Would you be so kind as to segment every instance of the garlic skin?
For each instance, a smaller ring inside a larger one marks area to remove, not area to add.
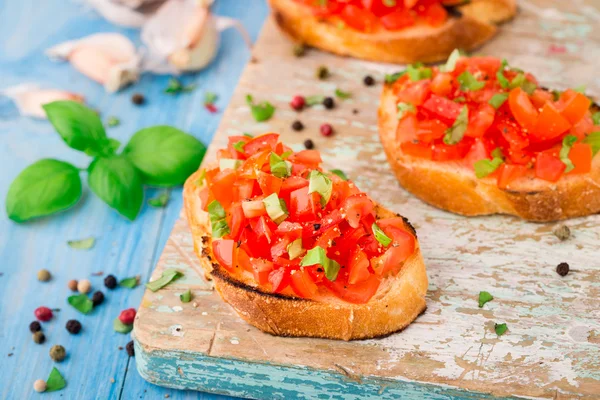
[[[2,90],[0,94],[12,99],[19,111],[20,115],[41,119],[47,119],[46,114],[42,106],[53,101],[66,100],[70,100],[84,103],[84,97],[76,93],[55,89],[43,89],[37,84],[30,83],[28,84],[22,84]]]
[[[136,28],[140,28],[165,0],[84,0],[93,8],[108,21],[121,26]]]
[[[79,72],[103,85],[106,91],[115,92],[138,79],[139,75],[140,58],[132,42],[123,35],[115,33],[98,33],[80,39],[62,43],[47,50],[46,54],[53,59],[69,61]]]

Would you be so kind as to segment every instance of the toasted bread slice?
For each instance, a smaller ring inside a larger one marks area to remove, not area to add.
[[[379,133],[387,158],[401,185],[407,190],[426,202],[436,207],[462,215],[471,216],[494,214],[508,214],[518,216],[526,220],[542,222],[560,220],[593,214],[600,212],[600,157],[594,157],[590,174],[563,176],[558,182],[552,183],[536,178],[520,178],[511,184],[510,190],[499,189],[494,177],[478,179],[470,168],[457,161],[442,162],[419,158],[403,154],[396,139],[396,133],[398,125],[396,99],[391,86],[386,84],[382,93],[379,110]]]
[[[445,60],[452,51],[457,48],[470,51],[478,47],[491,38],[497,31],[496,24],[512,18],[516,12],[516,0],[473,0],[468,4],[457,6],[455,15],[451,15],[443,25],[436,27],[420,24],[397,32],[387,31],[382,28],[372,33],[364,33],[348,28],[341,28],[335,20],[321,19],[312,15],[309,8],[292,0],[269,0],[275,20],[282,30],[289,34],[295,40],[311,46],[337,54],[375,61],[394,63],[433,62]]]
[[[186,182],[184,188],[184,204],[192,234],[196,253],[200,260],[205,276],[214,280],[215,285],[222,298],[234,308],[241,318],[265,332],[280,336],[300,336],[347,340],[372,338],[390,334],[402,330],[426,309],[425,297],[428,283],[424,262],[417,242],[414,254],[406,260],[399,274],[384,280],[373,298],[367,304],[356,304],[348,303],[331,295],[324,294],[317,300],[310,300],[296,297],[292,295],[270,293],[259,287],[249,274],[234,276],[218,264],[212,252],[211,228],[208,213],[202,210],[199,192],[201,188],[198,184],[199,173],[195,172]],[[396,215],[380,206],[375,206],[378,218],[388,218]],[[405,220],[407,230],[416,234],[409,222]]]

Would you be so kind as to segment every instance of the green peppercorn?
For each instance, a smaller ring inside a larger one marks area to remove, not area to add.
[[[37,278],[39,281],[46,282],[50,280],[51,279],[51,275],[49,271],[46,269],[40,269],[37,274]]]
[[[37,331],[32,335],[33,339],[34,342],[38,344],[43,344],[45,341],[45,336],[42,331]]]
[[[61,362],[65,359],[66,355],[66,351],[64,347],[60,345],[56,345],[52,346],[49,353],[51,358],[55,361],[57,362]]]
[[[327,79],[330,75],[330,73],[327,67],[325,66],[319,66],[316,72],[316,76],[319,80],[323,80]]]
[[[569,227],[567,225],[561,224],[563,225],[558,226],[553,232],[556,237],[560,240],[563,241],[567,240],[571,236],[571,232]]]
[[[293,48],[293,52],[294,56],[299,57],[305,56],[307,48],[303,43],[297,43]]]

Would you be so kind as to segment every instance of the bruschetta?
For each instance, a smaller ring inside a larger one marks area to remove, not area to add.
[[[534,76],[511,65],[505,60],[488,57],[461,57],[456,51],[444,66],[426,67],[420,64],[412,65],[402,72],[388,76],[382,92],[379,111],[379,134],[388,159],[401,185],[410,192],[430,204],[445,210],[464,215],[510,214],[532,221],[553,221],[592,214],[600,212],[600,158],[597,154],[600,148],[600,114],[596,105],[579,89],[553,91],[541,87]]]
[[[184,187],[185,208],[193,236],[195,248],[206,277],[213,280],[221,297],[235,309],[241,318],[258,328],[273,335],[314,337],[345,340],[371,338],[389,334],[403,329],[426,309],[427,276],[415,231],[406,219],[379,206],[341,173],[322,170],[320,154],[315,149],[294,152],[279,141],[279,134],[268,133],[254,138],[243,136],[230,136],[228,147],[219,151],[217,163],[203,167],[188,179]]]
[[[362,0],[358,1],[336,0],[269,0],[274,18],[279,27],[296,41],[337,54],[375,61],[392,63],[433,62],[445,60],[455,47],[468,51],[475,49],[494,36],[498,29],[497,24],[513,17],[516,12],[516,0]]]

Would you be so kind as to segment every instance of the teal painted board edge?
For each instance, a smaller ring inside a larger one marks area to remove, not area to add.
[[[187,389],[246,398],[277,400],[308,399],[359,400],[375,398],[386,400],[411,399],[443,400],[452,399],[489,399],[499,400],[522,399],[522,397],[496,397],[489,394],[462,390],[450,387],[416,382],[378,378],[349,376],[331,371],[317,370],[305,367],[294,367],[263,363],[254,363],[236,359],[210,357],[202,354],[180,351],[144,351],[139,342],[134,339],[137,369],[142,378],[156,385],[177,389]]]

